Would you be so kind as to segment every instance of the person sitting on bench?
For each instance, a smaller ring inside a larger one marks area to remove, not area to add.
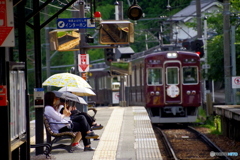
[[[75,105],[75,102],[70,103],[69,101],[64,99],[60,98],[60,102],[58,110],[61,114],[63,114],[64,106],[66,103],[66,107],[71,113],[70,118],[73,122],[75,118],[76,120],[78,116],[79,115],[83,115],[86,119],[92,130],[98,130],[103,128],[104,127],[100,124],[97,124],[96,121],[96,119],[91,116],[87,113],[86,112],[82,112],[78,110],[77,109]]]
[[[59,133],[68,131],[79,132],[77,136],[72,144],[73,148],[73,150],[77,150],[82,149],[79,143],[80,139],[82,138],[84,145],[84,151],[94,151],[95,149],[91,147],[90,143],[91,145],[90,139],[92,138],[94,139],[100,137],[92,131],[85,117],[83,116],[79,116],[78,121],[72,121],[72,129],[69,122],[69,125],[57,124],[51,124],[51,127],[54,132]],[[68,120],[64,119],[65,117],[69,117],[71,114],[71,112],[65,108],[63,112],[63,114],[61,114],[57,111],[57,107],[60,103],[60,99],[58,97],[57,98],[53,92],[46,92],[44,96],[45,100],[45,104],[44,113],[48,118],[50,123],[55,122],[68,123]]]

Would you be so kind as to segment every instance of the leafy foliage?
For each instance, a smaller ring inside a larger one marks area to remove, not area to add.
[[[207,51],[208,57],[208,64],[210,64],[211,68],[212,69],[208,70],[208,75],[209,79],[212,79],[216,81],[224,81],[224,70],[223,66],[224,66],[223,42],[223,36],[221,35],[217,35],[219,36],[216,36],[208,42],[208,53]]]
[[[212,67],[208,71],[207,75],[203,75],[205,76],[216,81],[220,81],[224,82],[224,49],[223,24],[224,26],[223,17],[223,8],[224,7],[220,6],[219,10],[212,13],[207,14],[207,19],[208,31],[215,34],[207,40],[207,58],[208,64]],[[240,10],[240,8],[239,1],[233,0],[231,0],[231,5],[230,10],[232,14],[231,13],[230,20],[231,26],[236,26],[235,34],[236,42],[234,47],[236,47],[236,67],[237,75],[239,75],[240,73],[240,65],[239,61],[240,55],[240,50],[239,52],[240,46],[240,45],[237,44],[240,42],[240,30],[238,26],[239,22],[239,15],[237,14]],[[194,22],[192,23],[188,23],[188,26],[191,27],[196,28],[196,23]],[[230,33],[230,29],[229,27],[229,31]]]

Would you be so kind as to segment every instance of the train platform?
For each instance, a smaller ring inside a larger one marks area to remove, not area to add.
[[[224,135],[228,137],[237,141],[240,141],[240,136],[239,138],[240,132],[240,127],[239,129],[240,123],[240,105],[214,105],[214,110],[216,114],[221,116],[221,120],[223,136]]]
[[[101,130],[95,130],[94,132],[99,135],[100,140],[96,141],[91,140],[91,146],[97,150],[93,151],[85,151],[79,150],[69,153],[65,150],[61,149],[57,150],[52,150],[50,155],[52,159],[61,160],[101,160],[160,160],[162,159],[157,140],[154,133],[150,120],[146,111],[144,107],[139,106],[133,107],[96,107],[97,111],[96,117],[97,123],[103,124],[104,128]],[[39,156],[35,156],[35,151],[33,148],[31,151],[31,160],[38,159]],[[34,133],[34,123],[31,123],[31,129]],[[31,143],[34,143],[34,136],[32,133]]]

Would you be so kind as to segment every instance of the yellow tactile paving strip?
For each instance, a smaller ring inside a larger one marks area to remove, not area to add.
[[[113,110],[113,111],[103,134],[101,137],[101,140],[98,145],[95,152],[94,153],[93,160],[115,160],[116,158],[116,153],[118,145],[119,138],[121,131],[122,122],[123,120],[124,108],[117,108]]]
[[[138,160],[160,160],[162,159],[161,154],[159,150],[156,138],[150,122],[150,120],[146,111],[144,107],[131,107],[134,109],[132,109],[134,117],[134,137],[135,139],[134,146],[136,158]],[[116,157],[118,146],[121,130],[124,114],[125,109],[124,107],[122,108],[118,108],[114,109],[104,131],[100,141],[97,147],[92,160],[114,160],[118,159]]]
[[[139,160],[161,160],[162,158],[161,153],[160,153],[156,138],[150,122],[150,120],[146,111],[144,107],[133,107],[134,118],[135,138],[135,142],[134,147],[136,151],[136,159]]]

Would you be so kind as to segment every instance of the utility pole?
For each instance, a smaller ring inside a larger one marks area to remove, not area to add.
[[[201,0],[196,0],[196,11],[197,25],[197,38],[202,38],[202,29],[201,14]]]
[[[224,45],[223,43],[224,49],[224,69],[225,87],[225,104],[231,104],[231,69],[230,49],[230,14],[229,7],[230,9],[230,4],[229,0],[223,0],[223,23],[224,41]]]
[[[125,91],[125,77],[126,76],[122,75],[120,77],[120,97],[119,101],[120,99],[119,103],[121,107],[125,107],[126,106]],[[119,15],[116,15],[116,20],[123,20],[123,2],[121,1],[119,1],[117,6],[115,2],[115,13]]]
[[[202,37],[202,28],[201,13],[201,0],[196,0],[196,12],[197,28],[197,39],[201,39]],[[204,101],[205,103],[207,98],[206,97],[207,93],[206,84],[207,79],[205,78],[201,80],[202,84],[202,89],[203,91],[202,98],[203,96],[202,100],[202,104],[204,104]],[[207,62],[206,60],[207,55],[205,54],[204,59],[204,63],[206,66]],[[205,69],[205,73],[207,73],[207,69]],[[206,26],[206,22],[205,20],[205,24]],[[205,40],[204,42],[206,42]]]

